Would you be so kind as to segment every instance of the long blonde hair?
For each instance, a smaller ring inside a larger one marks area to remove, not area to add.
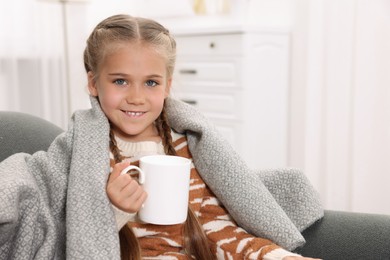
[[[167,29],[160,24],[152,20],[138,17],[132,17],[128,15],[114,15],[104,20],[97,25],[87,40],[87,45],[84,52],[84,65],[87,72],[92,72],[95,78],[100,74],[98,70],[100,65],[116,44],[126,42],[135,42],[139,41],[155,48],[166,60],[167,75],[171,78],[174,70],[176,55],[176,42]],[[213,259],[207,238],[198,219],[189,206],[188,217],[184,227],[184,232],[185,250],[190,258],[205,260]],[[119,232],[120,239],[121,259],[131,259],[137,260],[141,259],[141,251],[139,243],[132,229],[125,225]],[[164,105],[162,112],[156,121],[155,124],[164,146],[165,153],[171,155],[176,155],[172,140],[171,131],[167,118]],[[116,162],[120,162],[122,157],[118,148],[112,131],[110,131],[110,148]]]

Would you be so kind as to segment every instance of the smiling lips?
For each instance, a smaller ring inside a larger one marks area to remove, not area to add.
[[[124,111],[126,115],[130,116],[131,117],[140,117],[146,113],[147,112],[129,111]]]

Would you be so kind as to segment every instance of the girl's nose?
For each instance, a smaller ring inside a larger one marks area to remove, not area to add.
[[[141,86],[140,86],[136,85],[138,86],[133,86],[129,88],[129,90],[127,94],[126,100],[128,104],[143,104],[145,101],[145,96]]]

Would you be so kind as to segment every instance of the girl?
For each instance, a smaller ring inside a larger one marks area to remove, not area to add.
[[[88,77],[88,87],[91,95],[97,98],[102,110],[110,122],[110,143],[112,171],[108,180],[106,191],[114,209],[120,237],[121,259],[193,259],[308,259],[282,249],[268,240],[254,237],[236,225],[225,209],[204,182],[194,167],[191,171],[191,185],[188,217],[186,222],[178,225],[162,226],[148,224],[138,221],[136,213],[147,198],[147,194],[139,184],[127,174],[120,175],[121,171],[130,164],[138,164],[139,157],[150,154],[163,154],[176,155],[191,158],[185,136],[174,132],[168,124],[165,106],[165,101],[170,92],[175,61],[176,43],[169,31],[155,21],[123,15],[118,15],[107,18],[97,25],[88,39],[84,55],[84,62]]]

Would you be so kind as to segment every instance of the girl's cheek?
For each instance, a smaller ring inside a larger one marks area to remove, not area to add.
[[[106,102],[110,105],[117,105],[118,102],[120,102],[126,98],[126,96],[122,93],[117,91],[109,90],[111,91],[106,91],[105,95],[106,97]]]

